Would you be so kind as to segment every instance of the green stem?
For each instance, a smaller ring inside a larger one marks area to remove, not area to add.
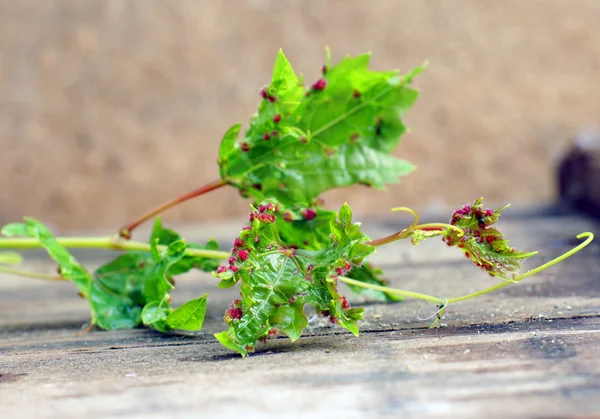
[[[415,292],[398,289],[391,288],[383,286],[361,282],[347,277],[339,276],[338,279],[343,282],[348,284],[357,286],[359,287],[371,289],[391,294],[399,295],[404,297],[411,298],[419,299],[439,304],[443,304],[446,300],[437,297]]]
[[[66,279],[60,276],[56,276],[44,274],[39,273],[35,272],[24,271],[0,266],[0,273],[4,273],[19,276],[27,277],[36,279],[40,279],[60,281],[65,281]]]
[[[58,243],[67,248],[83,248],[106,249],[121,251],[138,251],[151,252],[151,248],[149,244],[121,239],[115,236],[106,236],[104,237],[94,237],[90,238],[84,237],[71,237],[57,238]],[[28,249],[41,248],[42,246],[38,239],[32,238],[0,238],[0,248],[23,249]],[[229,252],[200,249],[191,249],[187,248],[185,255],[218,259],[226,259],[230,256]],[[159,249],[166,249],[166,246],[158,246]]]
[[[22,256],[19,254],[15,252],[3,252],[1,253],[0,254],[0,264],[3,264],[18,265],[22,263]]]
[[[594,238],[594,234],[590,232],[585,232],[575,236],[579,239],[587,237],[585,241],[569,251],[558,257],[542,265],[519,276],[512,281],[506,281],[486,289],[469,294],[449,299],[441,298],[420,293],[371,284],[365,283],[349,278],[340,276],[338,279],[343,282],[360,287],[411,298],[419,299],[446,306],[448,304],[462,301],[482,295],[502,288],[547,269],[573,255],[589,245]]]

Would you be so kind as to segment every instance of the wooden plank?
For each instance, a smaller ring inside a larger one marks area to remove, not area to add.
[[[3,412],[8,417],[83,417],[96,418],[112,416],[139,417],[202,417],[243,415],[247,417],[297,417],[298,413],[337,417],[393,416],[418,417],[434,415],[456,417],[480,417],[483,411],[492,417],[572,417],[599,412],[600,361],[597,349],[600,342],[599,319],[595,317],[503,325],[477,325],[435,330],[420,329],[366,333],[358,339],[344,335],[308,337],[293,345],[281,338],[269,344],[269,349],[244,359],[229,353],[212,340],[193,338],[164,339],[144,330],[112,333],[112,339],[90,342],[87,337],[78,347],[53,347],[47,343],[2,355],[0,384]]]
[[[221,347],[211,335],[223,328],[221,317],[236,291],[214,289],[214,279],[207,275],[189,275],[179,281],[174,300],[181,302],[209,290],[209,309],[204,332],[187,335],[163,335],[146,330],[95,332],[78,337],[76,332],[88,316],[86,304],[77,298],[73,287],[66,283],[53,283],[0,277],[0,398],[3,416],[36,417],[186,417],[239,416],[243,411],[244,417],[296,417],[300,413],[336,417],[416,417],[431,416],[462,417],[568,417],[600,414],[600,354],[600,247],[595,245],[556,268],[491,295],[449,306],[444,322],[449,326],[429,331],[429,320],[418,320],[435,312],[434,306],[411,300],[398,304],[377,304],[354,299],[353,304],[365,303],[366,313],[359,339],[322,319],[315,319],[299,342],[292,344],[286,339],[273,339],[245,360]],[[493,281],[458,254],[435,241],[414,248],[407,245],[392,246],[375,255],[395,286],[449,297],[493,285]],[[575,244],[569,239],[580,231],[596,228],[583,219],[551,218],[508,220],[501,227],[518,248],[542,250],[541,261],[547,261]],[[46,262],[35,260],[32,269],[49,270],[54,269]],[[374,235],[385,233],[380,225]]]

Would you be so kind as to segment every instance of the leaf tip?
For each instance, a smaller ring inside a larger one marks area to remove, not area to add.
[[[246,356],[248,352],[244,348],[233,341],[227,330],[217,333],[213,335],[222,345],[231,350],[239,353],[242,357]]]

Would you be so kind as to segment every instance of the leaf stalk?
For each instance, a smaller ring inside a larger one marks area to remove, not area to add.
[[[171,200],[167,201],[142,215],[132,222],[122,227],[119,231],[119,236],[126,239],[130,239],[133,231],[142,224],[168,209],[179,204],[227,185],[227,181],[219,179],[220,180],[212,182],[188,192]]]

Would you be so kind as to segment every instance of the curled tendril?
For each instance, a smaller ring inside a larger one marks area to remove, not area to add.
[[[413,227],[417,225],[419,220],[419,216],[417,212],[412,209],[408,207],[396,207],[391,209],[392,212],[407,212],[413,215],[414,216],[414,220],[410,227]]]

